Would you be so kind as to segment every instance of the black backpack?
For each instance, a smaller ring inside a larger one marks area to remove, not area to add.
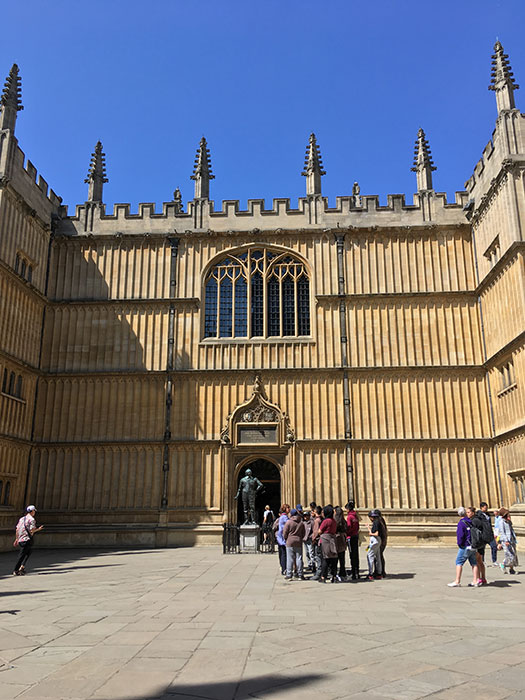
[[[492,527],[490,522],[482,512],[478,512],[472,520],[472,526],[470,530],[471,540],[471,547],[474,549],[480,549],[491,542],[494,538]]]

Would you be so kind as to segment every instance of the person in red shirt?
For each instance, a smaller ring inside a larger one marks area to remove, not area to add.
[[[320,583],[326,583],[327,576],[329,567],[331,574],[331,583],[337,583],[337,566],[338,560],[336,544],[336,540],[337,524],[333,517],[334,513],[334,508],[330,505],[326,505],[323,510],[324,518],[319,527],[321,548],[323,557],[322,562],[321,576],[319,580]]]
[[[358,514],[355,510],[355,502],[349,501],[346,506],[348,512],[347,517],[347,544],[349,553],[351,568],[351,577],[353,581],[359,579],[359,518]]]

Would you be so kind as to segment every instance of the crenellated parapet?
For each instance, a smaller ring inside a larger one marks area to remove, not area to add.
[[[62,205],[62,200],[49,186],[46,180],[38,173],[36,168],[20,148],[12,132],[4,131],[0,133],[0,185],[10,185],[29,209],[47,225],[49,225],[53,217],[57,215]]]
[[[77,205],[74,216],[64,216],[58,230],[64,235],[81,235],[86,233],[109,234],[123,233],[127,234],[168,233],[173,231],[190,233],[210,230],[219,233],[227,233],[276,229],[317,231],[326,228],[361,228],[399,226],[438,225],[460,225],[468,222],[463,211],[468,199],[467,192],[456,192],[455,202],[449,202],[445,193],[424,192],[415,194],[411,204],[407,204],[403,194],[387,195],[387,205],[381,205],[377,195],[364,195],[359,198],[360,206],[356,206],[356,196],[337,196],[335,207],[330,207],[327,198],[299,198],[296,208],[291,205],[291,200],[287,198],[274,199],[271,208],[267,208],[264,199],[249,199],[244,210],[238,200],[225,200],[217,210],[212,200],[193,200],[188,203],[187,212],[182,212],[175,202],[165,202],[161,211],[157,211],[154,203],[140,203],[137,212],[132,212],[130,204],[115,204],[110,214],[102,204],[98,207],[94,215],[89,205]]]

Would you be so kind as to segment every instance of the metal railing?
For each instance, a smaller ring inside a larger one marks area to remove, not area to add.
[[[240,525],[232,523],[223,523],[223,534],[222,538],[223,554],[240,553]],[[261,529],[259,535],[258,551],[261,553],[274,553],[276,550],[276,543],[275,534],[271,528],[267,530]]]
[[[232,553],[240,553],[240,529],[238,525],[231,523],[223,523],[223,536],[222,540],[223,546],[223,554]]]

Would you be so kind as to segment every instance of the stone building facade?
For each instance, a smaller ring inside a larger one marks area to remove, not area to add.
[[[330,207],[320,188],[323,168],[317,139],[311,134],[305,160],[306,196],[293,208],[288,199],[248,201],[246,210],[230,200],[217,209],[210,198],[211,160],[205,139],[200,142],[194,169],[195,197],[184,208],[179,192],[157,212],[153,204],[140,204],[136,214],[126,205],[104,206],[105,157],[98,142],[88,172],[88,200],[70,213],[20,150],[14,131],[21,106],[19,69],[13,65],[0,102],[0,534],[8,547],[14,521],[26,502],[35,502],[46,525],[43,543],[163,546],[219,542],[224,522],[237,521],[236,486],[248,465],[266,486],[265,501],[344,503],[352,496],[360,509],[381,507],[398,542],[444,542],[452,535],[457,505],[488,500],[491,506],[510,505],[519,526],[525,510],[525,117],[514,105],[515,81],[499,41],[494,48],[491,86],[498,104],[495,131],[463,192],[451,202],[433,189],[431,153],[423,129],[417,135],[414,163],[418,191],[409,205],[402,195],[389,195],[386,206],[355,188]]]

